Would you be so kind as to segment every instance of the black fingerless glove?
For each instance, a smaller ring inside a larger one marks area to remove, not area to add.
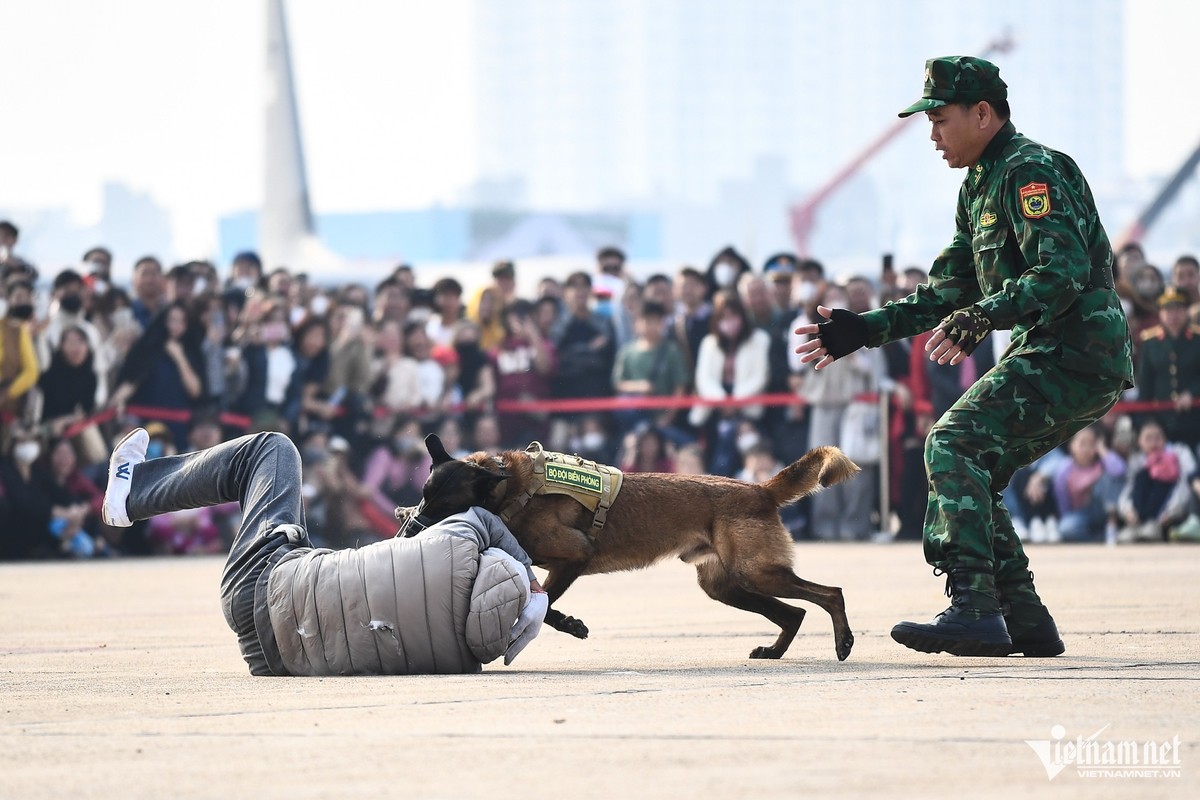
[[[965,355],[970,355],[983,340],[993,329],[992,323],[985,313],[975,305],[967,308],[958,310],[945,318],[940,324],[946,335],[947,339],[959,347]]]
[[[831,357],[838,359],[850,354],[865,346],[868,339],[868,330],[865,321],[857,314],[848,310],[834,308],[830,320],[818,324],[818,335],[822,345]]]

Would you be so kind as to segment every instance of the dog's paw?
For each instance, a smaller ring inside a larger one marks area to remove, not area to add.
[[[760,646],[751,651],[749,658],[754,659],[780,659],[783,653],[775,648],[768,646]]]
[[[844,635],[839,638],[836,643],[836,653],[839,661],[844,661],[849,655],[854,643],[854,637],[851,631],[846,631]]]
[[[575,618],[567,616],[552,608],[547,612],[544,623],[559,631],[581,639],[587,639],[589,630],[583,622]]]
[[[564,616],[559,627],[556,629],[580,639],[587,639],[589,632],[588,627],[580,620],[576,618],[568,616]]]

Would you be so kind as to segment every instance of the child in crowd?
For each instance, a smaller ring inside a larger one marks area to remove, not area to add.
[[[1144,423],[1138,434],[1138,452],[1130,460],[1126,482],[1119,500],[1119,510],[1124,526],[1118,533],[1118,542],[1163,541],[1169,528],[1185,519],[1190,500],[1188,477],[1196,468],[1195,459],[1186,448],[1167,443],[1162,427],[1155,420]]]

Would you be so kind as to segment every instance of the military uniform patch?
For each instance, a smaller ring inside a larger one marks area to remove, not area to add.
[[[979,226],[982,228],[986,228],[995,224],[998,218],[996,214],[989,211],[985,211],[980,215],[979,222]]]
[[[1018,189],[1022,213],[1026,218],[1037,219],[1045,216],[1050,213],[1051,207],[1047,184],[1042,183],[1030,183]]]

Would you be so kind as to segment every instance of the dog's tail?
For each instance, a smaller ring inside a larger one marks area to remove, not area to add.
[[[821,446],[813,449],[762,484],[762,488],[773,498],[777,506],[785,505],[817,491],[821,488],[837,484],[857,474],[861,469],[838,448],[833,446]]]

